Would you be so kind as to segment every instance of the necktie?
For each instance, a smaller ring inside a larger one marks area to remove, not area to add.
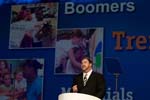
[[[87,80],[87,75],[86,73],[83,79],[84,85],[85,87]]]

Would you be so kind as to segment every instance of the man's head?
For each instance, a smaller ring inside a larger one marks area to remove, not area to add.
[[[72,43],[76,45],[79,45],[80,44],[83,37],[83,34],[81,30],[77,29],[76,29],[71,32],[73,32],[72,37]]]
[[[87,73],[88,72],[92,69],[92,63],[93,63],[91,59],[88,57],[84,57],[83,59],[82,57],[81,63],[81,67],[83,72]]]

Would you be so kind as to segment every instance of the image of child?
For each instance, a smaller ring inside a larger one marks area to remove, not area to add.
[[[5,73],[3,76],[3,83],[4,84],[0,85],[0,100],[11,100],[11,99],[13,95],[12,96],[13,92],[13,86],[11,82],[11,77],[10,73]]]
[[[17,100],[25,100],[26,96],[26,92],[27,88],[26,90],[27,86],[27,82],[25,78],[24,79],[22,70],[17,70],[16,72],[15,70],[14,77],[15,75],[14,85],[15,93],[14,91],[15,95],[15,98],[16,96]]]

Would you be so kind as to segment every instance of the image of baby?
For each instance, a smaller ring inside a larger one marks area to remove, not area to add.
[[[26,92],[27,88],[26,90],[27,86],[27,82],[25,78],[23,76],[23,72],[20,70],[19,70],[14,73],[15,77],[14,84],[15,92],[15,96],[17,99],[18,100],[24,100],[26,97]]]

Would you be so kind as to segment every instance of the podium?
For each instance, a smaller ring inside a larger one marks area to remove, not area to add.
[[[63,93],[58,96],[58,100],[102,100],[98,98],[97,97],[86,94],[78,93]]]

